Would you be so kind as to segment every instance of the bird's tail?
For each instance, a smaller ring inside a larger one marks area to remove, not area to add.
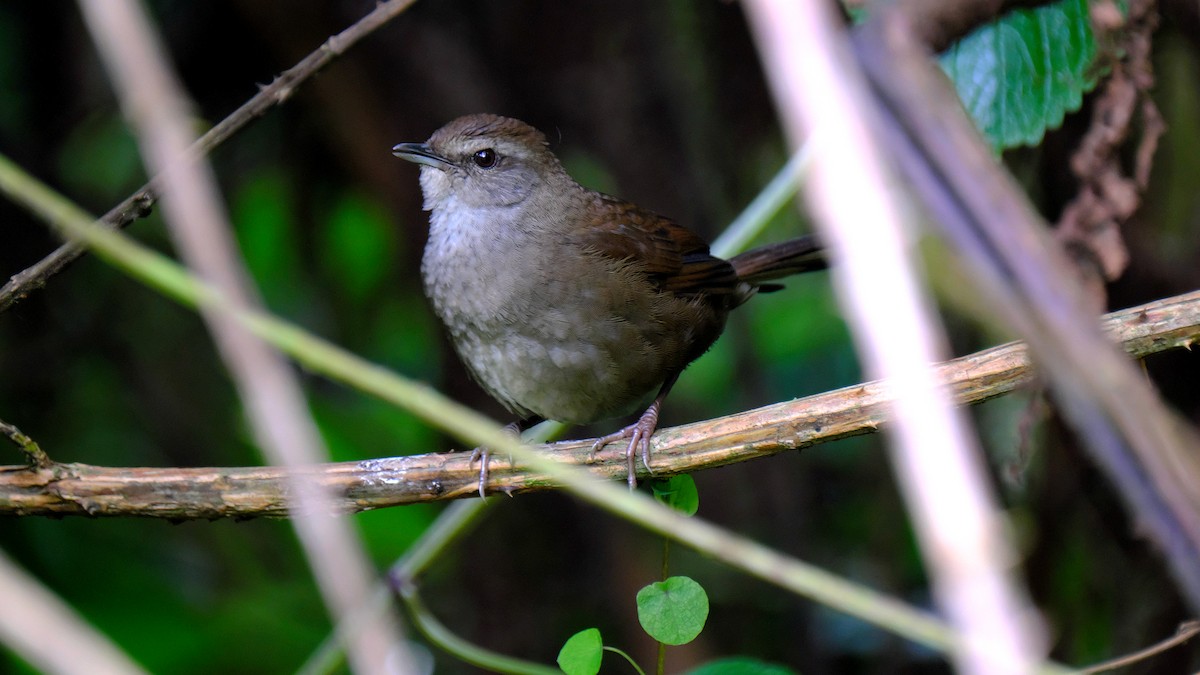
[[[733,257],[729,261],[733,266],[740,280],[753,285],[761,286],[766,282],[801,273],[826,269],[829,263],[824,255],[822,246],[815,236],[808,235],[794,239],[753,249]]]

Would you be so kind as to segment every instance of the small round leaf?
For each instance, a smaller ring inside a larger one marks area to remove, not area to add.
[[[561,670],[568,675],[595,675],[599,672],[603,653],[603,645],[600,631],[596,628],[589,628],[576,633],[565,642],[558,655],[557,662]]]
[[[685,473],[664,479],[657,479],[651,482],[652,491],[656,500],[688,516],[692,516],[698,511],[699,501],[698,491],[693,478]]]
[[[672,645],[680,645],[692,641],[702,630],[707,618],[709,607],[707,595],[701,585],[688,577],[676,576],[646,586],[639,591],[636,598],[639,621],[646,632],[657,641]]]

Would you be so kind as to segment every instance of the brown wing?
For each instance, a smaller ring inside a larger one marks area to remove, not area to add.
[[[581,246],[616,260],[630,260],[642,267],[646,274],[665,291],[686,295],[701,293],[723,294],[734,292],[740,282],[730,262],[710,255],[707,243],[696,234],[671,220],[609,196],[600,194],[592,203],[593,220],[598,224],[576,235],[576,240]]]

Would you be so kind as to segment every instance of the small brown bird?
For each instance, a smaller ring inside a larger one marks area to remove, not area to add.
[[[465,365],[483,388],[521,419],[509,427],[519,431],[547,419],[579,425],[629,414],[650,403],[636,422],[595,442],[593,454],[610,442],[628,439],[626,456],[629,486],[636,486],[636,456],[650,472],[650,438],[656,428],[662,401],[686,366],[704,353],[722,333],[728,313],[759,291],[778,289],[763,282],[827,266],[815,239],[803,238],[759,248],[726,260],[711,255],[704,239],[669,219],[575,183],[549,149],[543,134],[519,120],[487,114],[460,117],[435,132],[426,143],[402,143],[393,148],[394,155],[421,165],[420,180],[431,229],[422,264],[425,290]],[[479,488],[483,496],[489,467],[486,449],[475,450],[481,461]]]

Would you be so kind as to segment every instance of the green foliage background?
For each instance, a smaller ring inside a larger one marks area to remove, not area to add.
[[[347,347],[504,419],[503,413],[466,378],[421,295],[418,268],[425,226],[414,169],[389,155],[395,142],[421,139],[456,115],[486,110],[521,117],[545,130],[570,171],[583,182],[646,205],[714,237],[786,159],[774,114],[739,7],[722,3],[476,3],[456,1],[420,3],[217,152],[213,158],[244,255],[271,310]],[[58,460],[117,466],[245,465],[263,462],[248,436],[234,393],[199,319],[95,260],[86,258],[0,318],[0,418],[20,426]],[[287,672],[302,664],[330,627],[288,523],[0,518],[0,546],[154,673]],[[638,628],[633,594],[659,574],[658,540],[556,493],[505,500],[480,529],[431,571],[425,598],[444,622],[468,638],[503,652],[552,664],[563,639],[591,625],[644,663],[653,663],[654,644]],[[1024,402],[1014,397],[978,409],[981,430],[1004,484],[1004,495],[1025,547],[1029,584],[1050,625],[1055,658],[1079,664],[1122,653],[1170,633],[1186,614],[1158,558],[1136,536],[1105,484],[1053,422],[1037,434],[1032,460],[1014,459]],[[704,517],[918,605],[929,605],[923,573],[879,440],[872,436],[697,475]],[[137,153],[73,4],[5,3],[0,12],[0,150],[99,215],[144,181]],[[667,424],[712,417],[858,382],[861,375],[825,275],[810,275],[741,309],[721,341],[686,373],[664,411]],[[790,665],[805,673],[928,673],[946,669],[937,657],[848,618],[791,597],[681,550],[671,570],[701,580],[712,604],[707,627],[697,642],[670,651],[669,671],[739,653]],[[197,126],[213,124],[279,72],[373,7],[366,1],[324,3],[299,12],[287,2],[232,1],[207,3],[151,2],[177,66],[198,104]],[[1172,130],[1160,155],[1153,194],[1129,234],[1135,264],[1113,292],[1118,307],[1197,287],[1196,157],[1200,157],[1196,46],[1183,17],[1168,15],[1160,46],[1161,103]],[[449,450],[453,444],[404,413],[319,378],[306,377],[311,406],[336,460]],[[1041,148],[1008,155],[1052,219],[1068,194],[1064,155],[1086,121],[1072,117]],[[420,534],[442,507],[424,504],[356,516],[375,562],[388,565]],[[57,245],[46,228],[8,203],[0,203],[0,278],[23,269]],[[1200,415],[1195,355],[1165,355],[1148,363],[1152,375],[1181,412]],[[139,240],[171,250],[157,214],[130,229]],[[789,208],[770,226],[769,238],[785,238],[806,227]],[[960,353],[988,343],[970,327],[958,326],[953,339]],[[1199,663],[1186,650],[1169,656],[1180,672]],[[0,672],[28,667],[0,649]],[[470,672],[438,653],[438,672]]]

